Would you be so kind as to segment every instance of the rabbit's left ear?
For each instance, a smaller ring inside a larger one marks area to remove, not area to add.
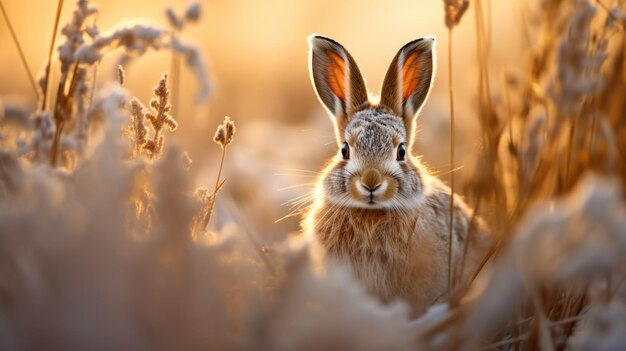
[[[364,81],[357,65],[352,57],[342,45],[331,39],[317,35],[313,35],[309,37],[310,53],[310,72],[318,97],[328,110],[335,118],[341,131],[353,113],[364,106],[368,101],[368,96]]]
[[[403,118],[407,129],[412,128],[412,121],[423,105],[430,91],[434,79],[434,75],[435,49],[434,51],[435,39],[432,37],[424,37],[408,43],[400,49],[394,58],[386,74],[381,91],[381,98],[380,103],[389,108],[397,115]]]

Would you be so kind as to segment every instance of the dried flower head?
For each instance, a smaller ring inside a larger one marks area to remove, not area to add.
[[[469,0],[444,0],[445,14],[445,20],[446,26],[450,29],[457,25],[460,21],[469,6]]]
[[[222,123],[222,124],[217,127],[213,140],[216,143],[220,145],[224,148],[232,142],[234,136],[235,130],[235,126],[234,122],[227,115]]]

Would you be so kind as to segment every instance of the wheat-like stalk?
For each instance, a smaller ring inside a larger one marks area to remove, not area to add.
[[[145,117],[150,123],[153,132],[151,139],[146,141],[143,147],[153,159],[154,158],[158,157],[163,149],[164,137],[162,133],[165,127],[171,131],[175,131],[179,125],[170,113],[171,109],[171,105],[169,101],[170,92],[167,83],[168,75],[164,72],[159,82],[153,90],[155,97],[149,101],[152,111],[146,113]]]

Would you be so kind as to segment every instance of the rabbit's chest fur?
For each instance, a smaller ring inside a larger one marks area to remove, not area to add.
[[[445,192],[446,187],[442,185],[438,189],[427,195],[419,207],[402,213],[386,210],[339,207],[321,200],[310,212],[307,220],[309,230],[313,234],[328,260],[349,265],[356,276],[364,285],[367,290],[385,302],[398,298],[403,298],[410,302],[414,313],[418,314],[446,291],[448,275],[448,229],[449,193]],[[463,203],[455,199],[455,235],[453,239],[453,264],[461,254],[464,237],[457,233],[466,233],[470,218]]]

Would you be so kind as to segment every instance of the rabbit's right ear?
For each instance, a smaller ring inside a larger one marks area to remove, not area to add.
[[[382,87],[380,103],[393,110],[395,114],[403,118],[408,131],[412,131],[413,120],[422,107],[431,89],[435,71],[435,39],[431,37],[425,37],[410,42],[400,49],[394,58],[385,76]]]
[[[310,52],[310,72],[318,97],[325,106],[336,118],[341,133],[351,115],[369,101],[364,81],[356,63],[346,49],[338,43],[331,39],[312,34],[309,38]]]

